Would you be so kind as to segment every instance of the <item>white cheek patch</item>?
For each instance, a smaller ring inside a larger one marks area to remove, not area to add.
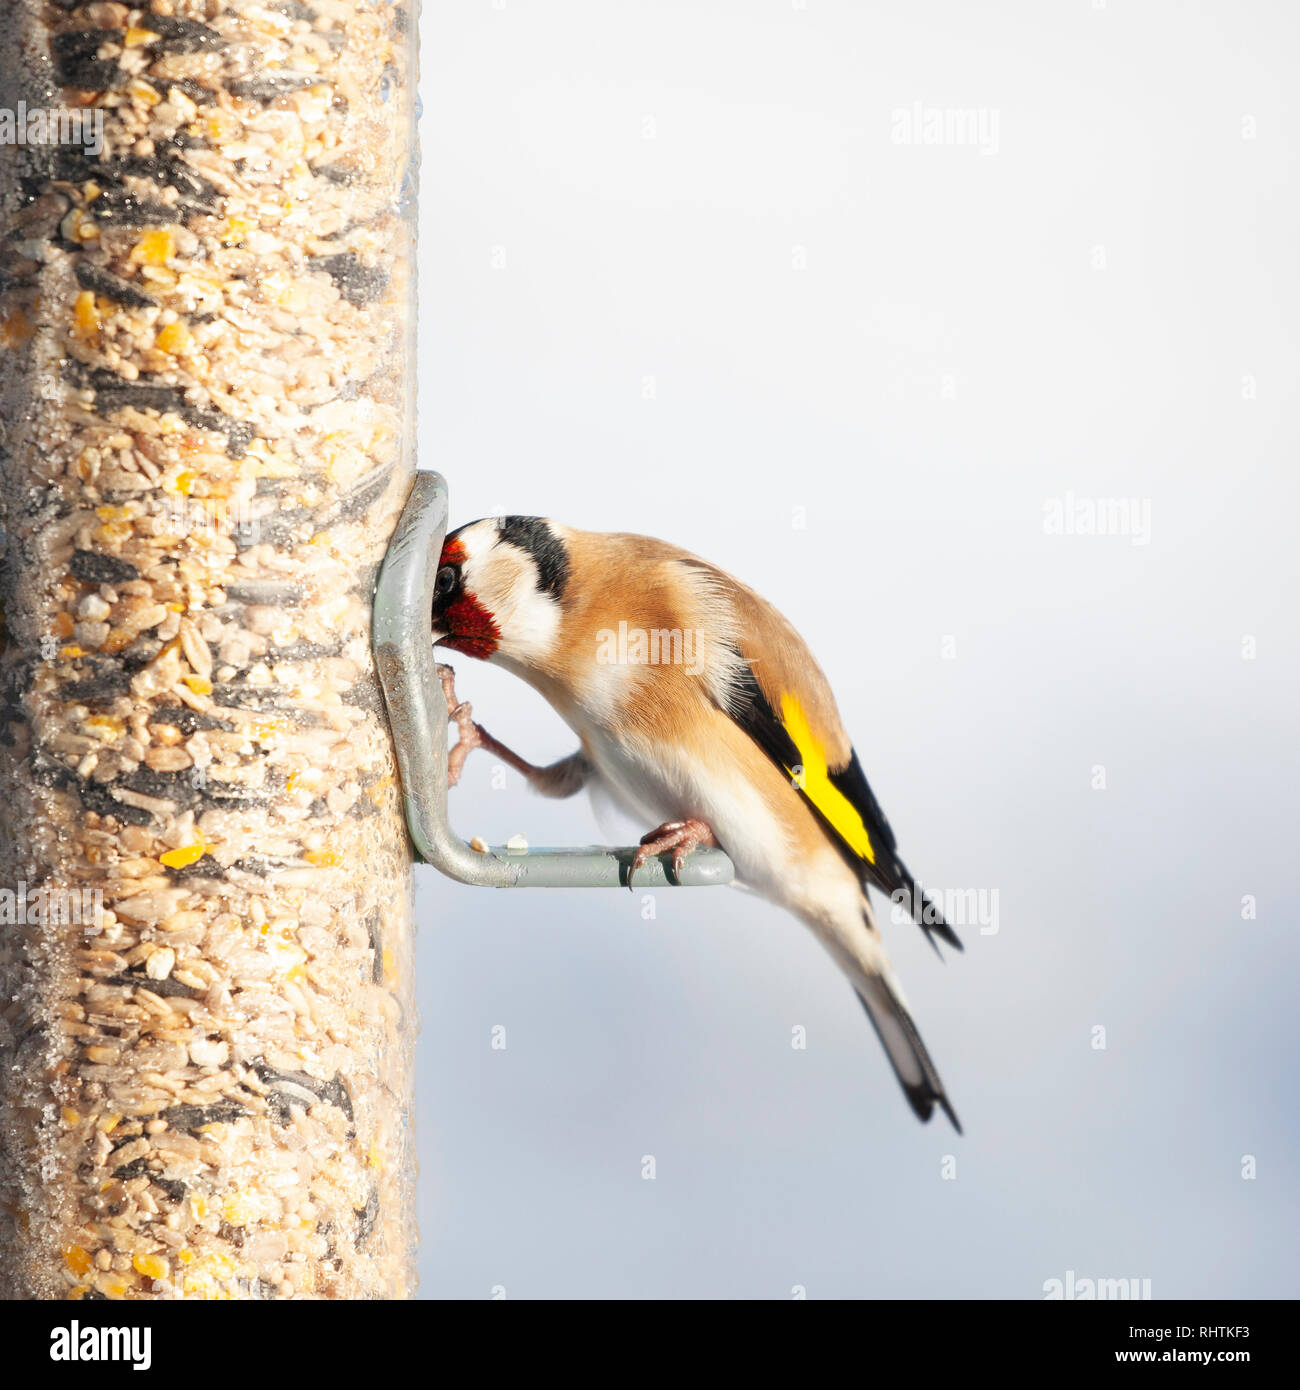
[[[531,666],[541,665],[553,651],[560,624],[560,610],[558,602],[548,594],[540,591],[532,584],[532,574],[525,574],[516,584],[502,606],[503,617],[498,620],[502,633],[499,650],[504,656]]]
[[[501,633],[498,653],[502,657],[530,668],[541,664],[553,651],[561,620],[558,602],[537,587],[536,565],[514,547],[494,545],[484,553],[470,553],[463,566],[463,585],[493,617]]]

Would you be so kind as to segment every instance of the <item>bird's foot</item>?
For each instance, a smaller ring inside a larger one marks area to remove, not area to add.
[[[457,785],[469,754],[476,749],[482,749],[499,757],[510,766],[520,772],[545,792],[548,786],[547,776],[552,770],[536,768],[497,740],[472,718],[472,704],[459,700],[455,690],[455,672],[450,666],[438,665],[437,669],[448,707],[448,719],[457,725],[458,736],[456,744],[449,750],[447,775],[449,788]]]
[[[651,858],[672,850],[672,867],[675,875],[679,875],[687,856],[698,847],[717,847],[718,843],[711,828],[704,821],[694,818],[667,822],[643,837],[628,873],[628,885],[631,890],[633,876]]]
[[[458,782],[469,754],[476,748],[485,747],[486,732],[472,719],[472,705],[459,699],[455,690],[455,672],[450,666],[438,664],[437,671],[447,703],[449,721],[456,722],[458,734],[457,742],[449,752],[447,773],[448,785],[454,787]]]

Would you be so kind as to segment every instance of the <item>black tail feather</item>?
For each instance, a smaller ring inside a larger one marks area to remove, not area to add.
[[[964,1132],[932,1061],[910,1014],[890,982],[884,976],[874,976],[865,987],[857,987],[856,992],[879,1038],[911,1107],[921,1121],[929,1122],[935,1103],[943,1110],[959,1135]]]

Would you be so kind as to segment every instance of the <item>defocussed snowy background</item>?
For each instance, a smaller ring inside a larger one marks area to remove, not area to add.
[[[985,920],[962,927],[967,952],[939,964],[914,926],[885,926],[905,990],[968,1133],[912,1117],[851,989],[802,925],[735,890],[659,891],[647,921],[643,893],[470,890],[419,869],[419,1155],[424,1296],[890,1297],[1041,1297],[1049,1279],[1150,1278],[1153,1296],[1300,1295],[1297,1070],[1297,460],[1300,14],[1289,3],[856,3],[478,2],[424,6],[420,458],[449,477],[454,524],[502,510],[661,536],[702,554],[756,587],[796,622],[825,668],[907,863],[931,890],[980,890]],[[607,839],[586,798],[547,803],[476,753],[452,806],[461,833],[558,845]],[[567,754],[576,740],[536,695],[506,674],[458,657],[459,688],[491,731],[537,762]]]

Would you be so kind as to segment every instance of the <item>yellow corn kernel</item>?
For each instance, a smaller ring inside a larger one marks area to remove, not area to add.
[[[165,852],[160,857],[161,863],[168,868],[181,869],[196,863],[206,853],[207,847],[204,843],[200,842]]]
[[[222,244],[226,246],[234,246],[243,241],[252,229],[253,224],[247,219],[240,217],[230,217],[228,221],[228,229],[222,236]]]
[[[127,1281],[117,1274],[109,1276],[102,1276],[95,1282],[99,1292],[109,1299],[124,1299],[128,1288]]]
[[[186,1272],[183,1284],[184,1297],[205,1300],[220,1300],[232,1297],[229,1287],[235,1273],[234,1263],[226,1256],[213,1252],[209,1252],[200,1257]]]
[[[102,542],[110,546],[115,546],[131,538],[133,531],[132,523],[127,522],[110,522],[102,525],[95,530],[94,535]]]
[[[101,324],[101,319],[97,308],[94,294],[89,291],[83,291],[77,297],[74,310],[75,320],[75,331],[80,339],[87,340],[97,337]]]
[[[159,35],[148,29],[136,26],[131,26],[126,29],[124,39],[124,47],[129,48],[144,46],[158,41]]]
[[[310,864],[320,867],[340,867],[343,862],[342,856],[336,851],[327,849],[306,851],[303,857]]]
[[[62,648],[60,655],[65,658],[70,659],[78,659],[84,657],[86,654],[83,649],[75,645],[70,645]]]
[[[193,471],[186,471],[178,474],[172,486],[175,492],[179,494],[189,496],[197,476]]]
[[[64,1124],[70,1127],[75,1126],[80,1123],[82,1116],[74,1109],[66,1106],[62,1108],[61,1115]]]
[[[120,1121],[121,1116],[113,1112],[106,1112],[99,1117],[97,1124],[97,1128],[102,1132],[106,1134],[111,1133]]]
[[[137,79],[128,84],[127,90],[133,101],[138,103],[150,109],[159,104],[162,100],[161,94],[149,83]]]
[[[242,1195],[238,1193],[227,1198],[223,1206],[223,1215],[226,1222],[235,1227],[242,1227],[255,1218],[251,1205]]]
[[[308,956],[303,948],[292,942],[273,938],[267,944],[278,968],[285,972],[286,977],[296,982],[304,977],[302,970]]]
[[[190,675],[182,677],[182,681],[193,693],[201,695],[208,695],[212,693],[213,687],[212,682],[208,679],[203,677]]]
[[[92,1259],[88,1252],[80,1246],[72,1245],[63,1249],[63,1257],[69,1269],[78,1276],[83,1276],[89,1272],[92,1266]]]
[[[168,227],[147,231],[133,249],[130,260],[134,263],[155,266],[163,266],[174,253],[174,240],[172,231]]]
[[[192,337],[186,325],[179,319],[162,328],[157,335],[156,345],[160,350],[173,355],[181,355],[188,351],[192,343]]]
[[[183,1247],[178,1253],[177,1257],[179,1262],[187,1265],[193,1262],[195,1257],[193,1251],[187,1247]]]
[[[11,349],[22,346],[32,335],[32,326],[24,311],[20,309],[14,311],[5,322],[1,335],[5,347]]]
[[[133,1260],[133,1265],[137,1272],[150,1279],[159,1280],[166,1279],[170,1273],[170,1267],[165,1259],[157,1254],[149,1255],[136,1255]]]

